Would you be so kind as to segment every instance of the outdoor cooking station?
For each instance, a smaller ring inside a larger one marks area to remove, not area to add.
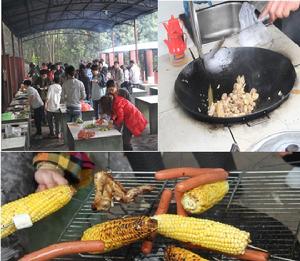
[[[64,140],[64,144],[68,144],[68,139],[67,141],[68,135],[68,130],[67,123],[69,122],[70,118],[69,114],[67,112],[67,108],[65,104],[61,104],[60,106],[61,118],[61,125],[62,133]],[[88,121],[93,119],[94,115],[94,110],[91,106],[90,110],[86,111],[82,111],[82,120],[84,121]]]
[[[300,126],[300,116],[297,108],[300,101],[300,47],[274,26],[270,25],[268,30],[272,36],[273,40],[271,45],[264,48],[283,54],[290,59],[296,71],[297,76],[295,84],[288,99],[281,106],[265,116],[249,122],[229,126],[223,125],[215,125],[206,123],[196,120],[184,111],[175,99],[174,90],[174,84],[179,74],[186,65],[193,60],[192,56],[188,53],[186,64],[179,67],[175,67],[170,64],[168,55],[159,56],[160,85],[164,88],[160,88],[159,107],[159,137],[164,137],[159,139],[160,150],[179,151],[230,151],[235,142],[241,151],[245,151],[268,136],[276,133],[290,131],[300,131],[294,126]],[[226,39],[222,47],[239,47],[238,34],[231,38]],[[203,53],[209,52],[216,45],[216,41],[202,45]],[[197,52],[195,47],[191,47],[192,51],[196,56]],[[162,25],[159,26],[160,33],[164,33]],[[169,126],[176,126],[170,133]]]
[[[79,139],[78,136],[79,131],[82,130],[82,126],[79,124],[67,123],[67,128],[68,136],[67,140],[68,146],[70,151],[74,150],[79,151],[121,151],[123,146],[122,139],[122,134],[115,128],[106,131],[102,131],[97,128],[91,130],[95,132],[95,136],[88,139]],[[92,124],[94,121],[85,121],[84,124]]]
[[[28,149],[30,146],[31,117],[30,107],[29,108],[27,95],[19,91],[16,94],[14,98],[11,102],[9,106],[6,110],[6,112],[2,113],[2,117],[1,121],[2,125],[2,140],[1,144],[2,146],[2,150],[21,150]],[[12,131],[18,129],[19,133],[18,136]],[[9,129],[11,133],[9,137],[5,137]]]
[[[272,255],[287,259],[270,258],[270,261],[283,260],[300,260],[300,247],[297,241],[297,232],[299,237],[299,220],[300,193],[299,189],[290,189],[284,184],[287,171],[237,171],[231,172],[229,178],[230,190],[223,200],[205,213],[197,216],[214,220],[234,225],[251,233],[252,245],[269,251]],[[116,202],[114,207],[108,212],[93,212],[90,207],[95,195],[93,187],[82,203],[59,238],[59,242],[78,240],[81,236],[83,231],[92,225],[127,215],[152,215],[155,211],[163,188],[174,188],[178,180],[164,182],[155,180],[152,172],[130,172],[114,171],[113,176],[127,188],[131,188],[136,186],[150,184],[155,186],[155,190],[138,198],[135,203],[126,205]],[[163,260],[163,250],[165,246],[176,243],[175,241],[159,236],[155,241],[152,253],[146,257],[140,253],[140,243],[130,245],[103,255],[86,253],[58,258],[55,260],[131,260],[144,261],[148,260],[159,261]],[[236,260],[218,254],[203,252],[202,255],[210,260]],[[169,213],[176,213],[176,208],[173,202],[170,207]]]

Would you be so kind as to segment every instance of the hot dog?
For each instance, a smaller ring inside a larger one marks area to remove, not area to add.
[[[183,193],[194,188],[204,184],[213,183],[218,181],[225,180],[228,178],[228,173],[225,171],[219,171],[213,173],[211,172],[205,173],[180,182],[176,185],[176,190]]]
[[[183,207],[182,203],[181,202],[183,196],[183,192],[178,191],[177,189],[177,185],[176,184],[175,191],[175,195],[177,210],[177,215],[186,216],[187,216],[187,213]]]
[[[249,261],[268,261],[269,259],[269,253],[261,251],[246,249],[245,253],[243,255],[235,256],[237,259]]]
[[[74,241],[72,242],[65,242],[52,245],[49,246],[29,254],[23,257],[18,261],[44,261],[53,259],[53,258],[71,254],[74,254],[88,252],[100,252],[104,250],[104,243],[101,241]]]
[[[207,173],[216,173],[225,172],[225,170],[220,168],[200,168],[186,167],[182,167],[180,168],[174,168],[162,170],[156,172],[155,177],[158,180],[162,180],[179,178],[184,177],[193,177]]]
[[[161,198],[159,204],[155,213],[155,215],[164,214],[166,214],[168,211],[169,205],[172,198],[172,191],[168,189],[165,189],[162,193]],[[145,240],[142,244],[141,251],[145,254],[150,254],[152,250],[153,246],[153,242],[155,238],[155,233],[152,237],[152,240]]]
[[[236,256],[231,256],[233,257],[240,260],[251,261],[268,261],[269,259],[269,253],[261,251],[256,250],[246,249],[244,254]],[[200,246],[195,245],[188,243],[189,244],[185,244],[185,247],[192,249],[197,249],[209,250]]]
[[[161,198],[159,204],[155,213],[155,215],[164,214],[166,214],[168,211],[169,205],[171,201],[173,192],[169,189],[164,189],[164,191],[162,193]]]

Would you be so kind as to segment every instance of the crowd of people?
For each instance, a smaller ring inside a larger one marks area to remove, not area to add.
[[[60,107],[63,102],[66,106],[70,122],[75,122],[82,117],[81,108],[83,100],[93,105],[95,119],[106,118],[114,122],[116,128],[122,132],[123,136],[123,144],[124,150],[132,150],[131,141],[132,135],[139,136],[144,130],[147,124],[145,117],[135,106],[131,101],[132,87],[139,87],[141,74],[139,66],[132,60],[128,66],[120,65],[118,61],[115,61],[113,66],[109,68],[103,59],[97,59],[92,62],[85,62],[81,61],[77,70],[71,65],[59,63],[54,64],[50,63],[39,66],[31,63],[27,78],[23,83],[23,88],[28,91],[29,103],[32,109],[36,128],[36,132],[34,136],[37,139],[43,139],[42,130],[42,124],[48,124],[49,130],[49,138],[61,138],[61,132],[60,120],[61,114]]]

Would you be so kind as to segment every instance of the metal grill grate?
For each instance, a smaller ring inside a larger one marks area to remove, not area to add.
[[[229,177],[230,191],[220,203],[205,213],[197,216],[204,218],[208,218],[236,226],[251,233],[252,245],[268,250],[273,256],[271,260],[286,260],[284,259],[300,260],[300,249],[299,245],[300,233],[300,189],[292,189],[286,185],[285,179],[288,172],[284,171],[249,171],[247,172],[231,172]],[[71,241],[80,239],[84,230],[93,225],[108,220],[122,217],[126,215],[149,215],[153,214],[159,201],[161,192],[165,187],[173,188],[178,180],[168,181],[169,182],[156,181],[152,172],[113,172],[115,179],[122,183],[126,188],[130,188],[141,185],[150,184],[155,185],[156,189],[149,194],[141,196],[133,203],[127,205],[118,203],[108,212],[104,212],[96,213],[91,210],[91,204],[94,198],[94,190],[91,191],[66,228],[60,236],[59,241]],[[163,248],[170,243],[176,244],[176,242],[166,238],[161,237],[157,237],[152,254],[145,257],[140,253],[140,242],[109,253],[101,255],[83,254],[59,258],[56,260],[86,260],[95,259],[108,261],[109,260],[163,260]],[[206,254],[208,259],[217,258],[216,260],[235,260],[213,253],[201,253],[204,257]],[[175,213],[176,209],[175,204],[172,204],[168,213]],[[281,259],[276,258],[278,255]]]

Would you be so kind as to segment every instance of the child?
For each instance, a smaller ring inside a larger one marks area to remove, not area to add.
[[[124,151],[129,151],[133,150],[131,143],[131,139],[132,135],[136,136],[140,136],[146,127],[147,121],[141,112],[131,102],[124,98],[118,95],[108,94],[110,95],[104,96],[100,99],[100,103],[102,112],[110,116],[117,128],[121,129],[123,122],[125,127],[122,132],[123,142],[123,147]],[[128,131],[125,131],[127,127]]]
[[[47,116],[48,124],[50,132],[49,137],[52,138],[58,138],[59,136],[60,130],[59,126],[60,118],[60,104],[62,89],[61,85],[59,83],[60,79],[58,78],[54,78],[54,84],[50,85],[48,90],[47,97],[45,104],[45,108],[47,112]],[[54,135],[53,122],[53,118],[54,120],[55,129],[55,133]]]
[[[44,104],[37,90],[30,85],[32,84],[30,80],[24,80],[23,84],[28,94],[28,101],[31,108],[33,109],[34,113],[34,120],[36,128],[36,134],[33,136],[36,136],[37,139],[42,139],[42,122],[44,115]]]
[[[127,89],[123,88],[118,88],[114,81],[115,80],[108,80],[106,84],[107,88],[107,92],[108,94],[117,95],[122,97],[130,101],[131,101],[131,97]]]
[[[99,74],[99,69],[98,65],[93,64],[91,68],[93,76],[92,78],[91,85],[91,97],[93,102],[93,106],[95,115],[95,118],[98,119],[99,117],[99,108],[100,98],[104,96],[106,92],[106,90],[104,78],[102,74],[100,72]]]

